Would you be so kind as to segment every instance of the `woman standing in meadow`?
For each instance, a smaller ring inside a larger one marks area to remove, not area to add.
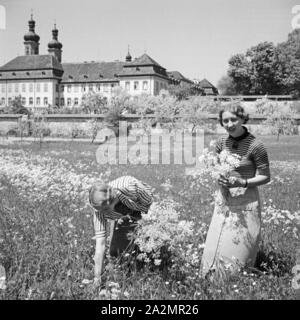
[[[257,187],[270,182],[270,175],[268,155],[264,145],[251,134],[244,125],[249,119],[242,106],[238,103],[230,103],[219,114],[219,120],[221,125],[227,130],[228,135],[219,139],[216,145],[216,151],[219,155],[220,151],[226,150],[233,154],[238,155],[240,159],[239,164],[231,173],[229,177],[220,176],[218,183],[220,187],[216,194],[215,207],[213,215],[207,236],[201,263],[201,270],[203,277],[211,270],[227,267],[233,270],[243,266],[254,266],[259,244],[261,228],[261,211],[259,194]]]
[[[95,259],[95,281],[101,281],[105,251],[106,237],[108,231],[107,224],[107,220],[113,221],[111,226],[110,255],[116,257],[122,254],[127,248],[130,243],[128,238],[128,234],[133,231],[136,225],[134,221],[141,219],[141,213],[147,213],[152,203],[153,199],[150,186],[130,176],[123,176],[114,180],[107,184],[103,183],[97,183],[92,186],[89,192],[89,201],[95,210],[93,220],[96,240]]]

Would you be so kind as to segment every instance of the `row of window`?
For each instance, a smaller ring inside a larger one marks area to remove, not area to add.
[[[86,85],[84,84],[80,85],[82,86],[74,84],[76,85],[61,85],[61,89],[62,93],[64,91],[70,93],[73,91],[73,92],[77,93],[79,92],[79,88],[81,88],[81,92],[87,92],[94,91],[94,85],[92,84]],[[102,87],[104,92],[110,92],[108,91],[116,85],[113,83],[111,84],[105,83],[103,84],[97,84],[95,87],[95,91],[101,92],[101,87]]]
[[[44,105],[48,105],[48,98],[46,97],[43,98],[43,100],[39,97],[37,97],[36,100],[36,105],[41,105],[41,102],[43,102]],[[21,98],[22,105],[26,105],[27,103],[27,99],[24,97]],[[33,105],[34,100],[33,97],[30,97],[28,101],[29,105]],[[8,105],[11,105],[12,101],[12,99],[10,96],[8,99]],[[5,98],[2,98],[1,100],[1,104],[4,105],[5,105]]]
[[[7,83],[7,90],[10,94],[14,88],[15,93],[22,92],[26,92],[27,83],[15,83],[13,88],[13,83]],[[80,85],[61,85],[61,92],[65,91],[69,93],[73,92],[78,93]],[[48,83],[43,83],[43,84],[36,82],[36,92],[41,92],[42,88],[44,92],[48,92]],[[93,83],[88,85],[81,85],[81,92],[93,91],[94,89]],[[161,82],[155,82],[155,92],[163,88],[166,88],[166,84]],[[106,84],[102,84],[103,92],[109,92],[109,88],[113,88],[116,84],[110,84],[104,83]],[[140,81],[133,81],[133,89],[136,91],[140,90]],[[142,90],[148,91],[148,81],[142,81]],[[29,92],[34,92],[34,83],[28,83],[29,89],[28,87]],[[125,81],[125,89],[130,92],[130,81]],[[101,92],[101,85],[97,83],[96,87],[96,91]],[[5,93],[5,84],[2,84],[2,93]],[[60,91],[59,90],[59,86],[60,85],[56,84],[56,92]]]
[[[139,87],[140,83],[139,81],[138,81],[134,81],[133,85],[133,89],[136,91],[141,89]],[[148,81],[143,81],[142,86],[142,90],[147,91],[148,89]],[[125,90],[130,91],[130,81],[126,81],[125,84]]]
[[[22,92],[26,92],[27,90],[27,84],[28,86],[28,90],[29,92],[33,92],[34,90],[34,83],[17,83],[11,84],[13,83],[8,83],[7,86],[7,90],[9,93],[14,91],[15,93]],[[48,83],[43,83],[42,87],[41,84],[42,83],[36,83],[36,92],[41,92],[41,90],[42,88],[44,92],[48,92]],[[5,84],[2,84],[2,93],[5,93]]]
[[[48,99],[49,98],[45,97],[42,99],[39,97],[37,97],[36,100],[36,105],[39,106],[41,105],[41,102],[43,102],[43,105],[46,106],[48,105]],[[21,99],[22,105],[27,105],[27,101],[26,97],[22,97]],[[33,105],[34,99],[33,97],[29,97],[28,103],[29,105]],[[73,99],[69,98],[67,100],[67,106],[72,106],[72,100]],[[60,100],[60,105],[63,106],[65,105],[65,100],[66,99],[62,98]],[[73,100],[74,105],[78,105],[79,104],[79,100],[78,98],[74,98],[74,102]],[[8,105],[11,105],[12,101],[12,97],[8,98]],[[1,104],[4,105],[5,105],[5,98],[2,98],[1,100]],[[59,106],[59,100],[57,97],[55,101],[57,106],[58,104]]]
[[[29,93],[34,91],[34,83],[8,83],[7,86],[7,90],[9,93],[13,92],[17,93],[22,92],[26,92],[27,90],[27,84]],[[79,92],[79,90],[80,86],[78,85],[61,85],[61,91],[72,92]],[[44,92],[48,92],[48,83],[44,83],[42,84],[37,82],[35,85],[36,85],[36,92],[41,92],[42,88]],[[93,91],[94,89],[93,83],[89,85],[81,85],[81,92]],[[104,84],[102,85],[104,93],[105,92],[110,92],[108,91],[116,85],[114,84]],[[95,86],[95,90],[99,92],[101,91],[101,85],[99,84]],[[6,87],[5,89],[5,84],[2,84],[2,93],[5,93]],[[59,90],[59,86],[60,85],[56,84],[56,92],[60,91]]]

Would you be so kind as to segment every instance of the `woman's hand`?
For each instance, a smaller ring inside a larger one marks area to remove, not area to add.
[[[243,178],[231,177],[227,178],[221,175],[219,179],[218,180],[219,185],[220,185],[227,188],[244,187],[245,187],[246,183],[246,180],[242,179]]]

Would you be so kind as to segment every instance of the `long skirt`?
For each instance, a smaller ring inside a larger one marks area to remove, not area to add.
[[[124,251],[126,251],[131,243],[131,241],[129,237],[130,233],[134,232],[136,227],[136,223],[130,222],[129,220],[125,220],[123,223],[119,224],[115,221],[111,226],[110,231],[110,248],[109,252],[112,257],[117,257],[121,256]],[[137,220],[141,219],[141,212],[132,210],[123,204],[124,203],[119,202],[115,207],[115,211],[124,215],[128,214]]]
[[[243,189],[242,194],[234,195],[235,190],[221,189],[217,191],[214,211],[206,239],[205,246],[200,267],[202,276],[205,276],[210,270],[229,269],[233,271],[245,266],[254,266],[260,240],[261,226],[261,208],[258,190],[255,186],[254,188]]]
[[[111,236],[110,247],[110,256],[114,257],[118,257],[125,251],[126,251],[131,243],[131,241],[129,238],[129,234],[135,230],[136,224],[122,223],[124,224],[118,225],[115,221],[113,228],[114,228]]]

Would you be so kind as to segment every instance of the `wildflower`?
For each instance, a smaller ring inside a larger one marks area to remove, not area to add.
[[[83,279],[82,282],[82,284],[86,285],[91,283],[92,281],[93,280]]]
[[[102,289],[99,293],[99,296],[106,296],[108,294],[106,289]]]
[[[158,266],[161,264],[161,259],[155,259],[154,262],[155,265]]]

